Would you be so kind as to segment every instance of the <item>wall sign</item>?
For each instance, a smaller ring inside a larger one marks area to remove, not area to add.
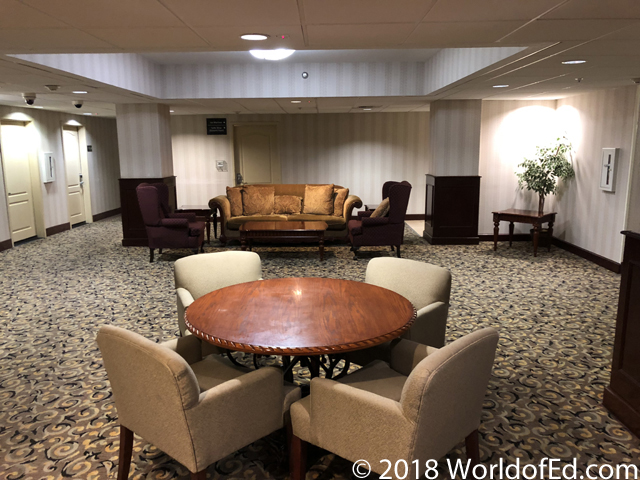
[[[602,165],[600,187],[603,191],[610,192],[615,192],[615,182],[616,162],[619,149],[617,148],[603,148],[602,153]]]
[[[92,145],[87,145],[87,152],[91,152],[93,151],[92,149]]]
[[[207,135],[227,135],[227,118],[207,118],[206,121],[207,131]]]

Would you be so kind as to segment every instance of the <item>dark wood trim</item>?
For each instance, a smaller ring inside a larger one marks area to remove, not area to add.
[[[552,244],[558,247],[594,263],[615,273],[621,273],[621,264],[589,251],[583,248],[560,239],[556,237],[552,237]]]
[[[628,428],[637,436],[640,437],[640,414],[635,409],[608,386],[604,390],[603,405],[609,410]]]
[[[531,241],[532,239],[531,234],[513,234],[513,241]],[[489,241],[494,242],[494,234],[484,234],[479,236],[480,242]],[[509,241],[509,234],[500,234],[498,237],[498,241]]]
[[[423,233],[423,237],[429,244],[436,245],[478,245],[480,240],[479,237],[436,237],[432,236],[425,230]]]
[[[110,217],[115,216],[121,213],[121,208],[117,208],[112,210],[107,211],[94,215],[93,216],[93,221],[96,222]]]
[[[46,231],[46,236],[51,236],[71,229],[71,225],[68,221],[67,223],[47,228]]]
[[[405,220],[410,220],[408,221],[415,220],[425,220],[425,214],[409,214],[405,215]]]
[[[9,240],[1,241],[0,242],[0,252],[12,248],[12,243],[11,239],[7,239]]]

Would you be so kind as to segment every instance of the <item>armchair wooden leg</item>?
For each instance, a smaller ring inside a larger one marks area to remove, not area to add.
[[[159,254],[162,254],[163,253],[163,249],[161,248],[158,249]]]
[[[291,480],[304,480],[306,476],[307,443],[293,434],[290,426],[287,426],[287,432],[289,439],[289,454],[290,474]]]
[[[191,472],[191,480],[206,480],[206,469],[196,473]]]
[[[122,425],[120,427],[120,437],[119,458],[118,473],[117,480],[126,480],[128,477],[132,455],[133,437],[133,432]]]
[[[200,249],[200,253],[204,253],[204,244],[205,243],[201,244]]]
[[[479,439],[479,434],[477,428],[467,436],[465,440],[466,451],[468,459],[470,460],[471,468],[476,465],[480,464]]]
[[[150,263],[152,263],[154,259],[154,249],[150,248]]]
[[[401,258],[401,250],[400,252],[401,247],[402,246],[398,245],[396,247],[397,258]]]

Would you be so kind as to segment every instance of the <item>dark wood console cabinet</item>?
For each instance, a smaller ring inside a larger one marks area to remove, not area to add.
[[[479,244],[478,227],[480,188],[480,176],[437,176],[426,174],[426,189],[425,226],[423,237],[431,244]]]
[[[605,388],[604,397],[604,405],[625,425],[636,435],[640,437],[640,233],[624,231],[621,233],[626,236],[622,272],[613,357],[611,381],[609,386]]]

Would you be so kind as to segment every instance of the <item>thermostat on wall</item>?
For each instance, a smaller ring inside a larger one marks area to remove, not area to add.
[[[222,172],[228,172],[228,166],[226,161],[217,161],[216,164],[217,171]]]
[[[50,183],[55,181],[55,160],[52,153],[46,152],[42,154],[40,160],[41,178],[43,183]]]

